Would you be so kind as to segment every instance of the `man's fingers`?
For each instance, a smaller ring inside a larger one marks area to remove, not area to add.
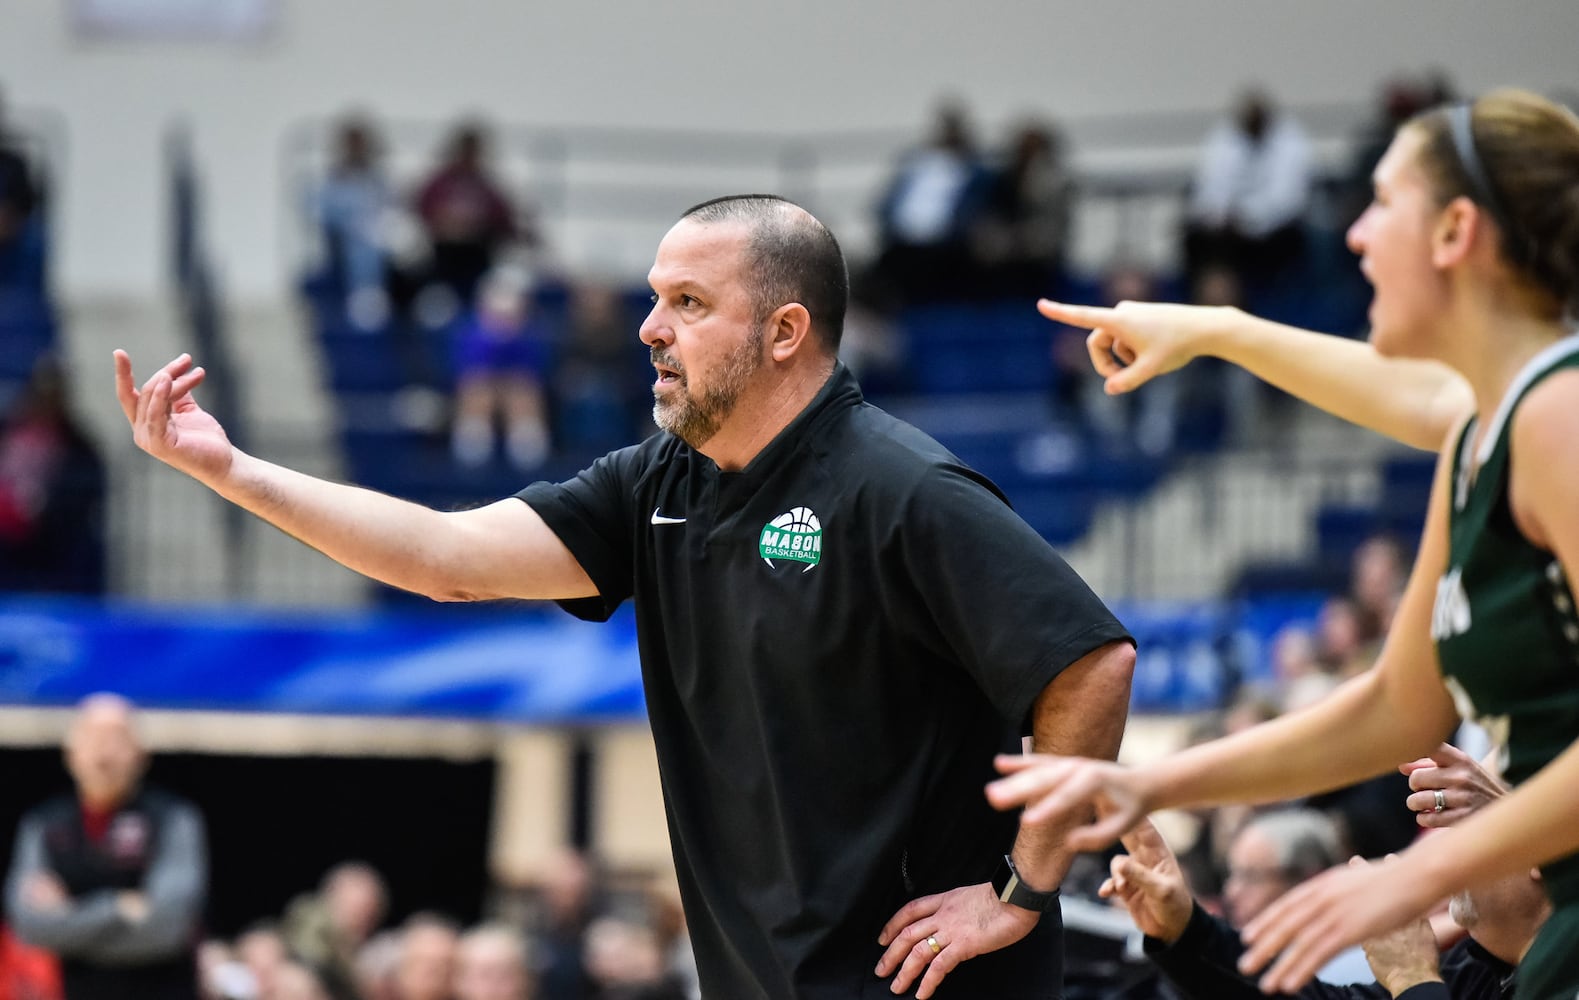
[[[137,393],[133,380],[132,364],[128,354],[123,350],[117,349],[113,352],[116,396],[128,421],[135,422]]]
[[[1048,319],[1074,326],[1090,329],[1097,327],[1112,315],[1112,310],[1106,308],[1069,305],[1042,298],[1037,304],[1038,311]]]
[[[934,953],[924,937],[912,945],[905,955],[902,963],[892,979],[891,988],[894,993],[902,993],[908,991],[911,985],[924,971],[929,963],[942,953]]]
[[[171,399],[176,402],[180,401],[205,380],[207,371],[201,367],[197,367],[173,381],[171,391]]]
[[[917,993],[918,1000],[927,1000],[942,982],[946,975],[959,965],[964,958],[959,947],[951,946],[939,953],[928,963],[925,974]]]
[[[146,417],[148,432],[151,441],[164,441],[168,431],[171,408],[171,397],[172,379],[162,370],[155,378],[153,389],[149,395]]]
[[[1425,768],[1437,767],[1436,762],[1430,758],[1425,757],[1399,765],[1399,772],[1407,776],[1412,775],[1415,771]]]
[[[936,913],[942,899],[941,894],[921,897],[906,904],[886,923],[880,932],[878,944],[886,947],[903,931],[920,920]]]
[[[162,367],[161,371],[173,380],[186,372],[192,365],[192,357],[186,353],[182,353]]]

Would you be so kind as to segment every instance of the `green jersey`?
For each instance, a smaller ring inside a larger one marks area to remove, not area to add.
[[[1579,335],[1556,343],[1532,359],[1516,376],[1476,448],[1476,418],[1467,423],[1452,463],[1449,566],[1438,583],[1431,627],[1444,679],[1462,715],[1483,725],[1499,749],[1505,778],[1516,785],[1544,766],[1579,738],[1579,620],[1570,583],[1554,553],[1533,545],[1516,526],[1509,499],[1510,429],[1516,408],[1530,389],[1554,371],[1579,366]],[[1555,901],[1579,900],[1579,857],[1568,857],[1546,869],[1547,888]]]

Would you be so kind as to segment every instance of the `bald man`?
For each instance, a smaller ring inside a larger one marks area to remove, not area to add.
[[[195,943],[207,882],[206,842],[201,816],[191,804],[140,783],[147,760],[130,704],[114,695],[96,695],[83,702],[67,733],[64,758],[77,790],[33,809],[22,820],[5,889],[6,917],[23,940],[53,952],[60,958],[65,1000],[197,1000]]]

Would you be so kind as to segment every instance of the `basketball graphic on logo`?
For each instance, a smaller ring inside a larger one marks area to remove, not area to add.
[[[763,527],[759,541],[759,554],[771,568],[777,560],[787,560],[806,564],[802,572],[807,572],[819,562],[822,548],[822,532],[820,520],[809,507],[797,506],[773,519]]]

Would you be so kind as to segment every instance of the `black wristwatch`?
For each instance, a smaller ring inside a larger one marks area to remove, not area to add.
[[[1034,891],[1023,883],[1010,856],[1005,855],[994,874],[991,883],[1000,901],[1039,913],[1048,911],[1058,905],[1059,892],[1057,887],[1045,892]]]

